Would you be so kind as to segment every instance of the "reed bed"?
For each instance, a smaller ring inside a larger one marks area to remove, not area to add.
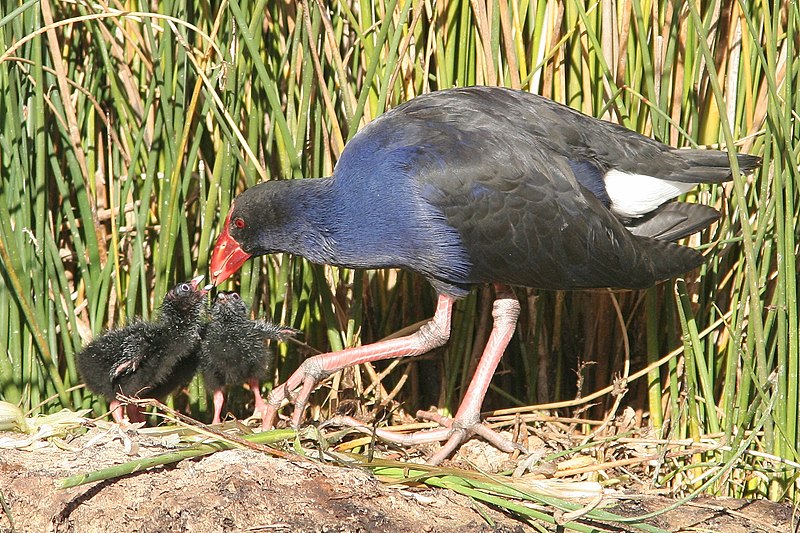
[[[506,0],[210,1],[108,2],[17,0],[0,8],[0,395],[31,414],[91,408],[100,416],[107,406],[81,388],[73,357],[93,335],[136,316],[149,316],[172,284],[207,271],[210,249],[235,194],[261,180],[329,176],[346,142],[359,128],[395,105],[427,91],[478,84],[507,86],[535,92],[677,146],[706,146],[761,155],[764,163],[754,174],[691,195],[724,211],[723,221],[690,242],[708,251],[708,263],[682,280],[639,292],[602,291],[567,293],[519,290],[524,315],[485,404],[497,421],[544,414],[600,420],[600,427],[574,422],[563,427],[567,433],[597,440],[610,432],[624,411],[657,442],[716,443],[670,459],[650,481],[678,496],[704,492],[735,497],[797,498],[800,353],[796,275],[800,134],[796,110],[800,91],[800,12],[797,2]],[[434,294],[423,280],[399,271],[354,272],[278,255],[249,262],[229,287],[239,290],[256,314],[301,329],[306,345],[279,346],[275,379],[284,380],[313,349],[327,351],[382,338],[432,315]],[[381,368],[364,367],[338,375],[315,396],[310,415],[326,419],[354,394],[403,413],[434,406],[446,412],[457,406],[490,326],[476,318],[491,301],[488,289],[478,289],[458,304],[450,344],[434,356]],[[207,393],[198,379],[178,401],[195,418],[207,417]]]

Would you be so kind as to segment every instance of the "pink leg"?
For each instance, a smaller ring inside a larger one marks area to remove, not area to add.
[[[428,459],[429,464],[438,464],[451,455],[460,445],[474,434],[479,435],[499,449],[509,453],[521,447],[507,440],[494,431],[480,423],[480,408],[497,366],[514,332],[519,312],[519,303],[508,289],[498,287],[493,309],[494,326],[475,373],[455,417],[451,419],[432,412],[419,411],[416,417],[434,421],[443,426],[439,429],[421,431],[406,435],[399,435],[389,430],[381,429],[375,430],[378,437],[407,446],[439,441],[447,441],[437,453]],[[373,432],[357,420],[347,417],[342,417],[335,420],[343,425],[351,426],[366,432]]]
[[[477,434],[507,453],[519,448],[492,430],[481,424],[480,411],[482,403],[496,369],[514,333],[520,310],[519,303],[510,290],[504,288],[497,291],[497,297],[493,306],[493,328],[477,368],[459,408],[452,422],[452,435],[439,451],[427,461],[431,464],[438,464],[449,456],[466,440],[473,434]],[[442,422],[424,412],[419,412],[416,416]]]
[[[224,402],[224,394],[222,389],[215,390],[213,395],[214,413],[212,424],[219,424],[221,421],[221,414]]]
[[[258,379],[252,378],[247,381],[247,382],[254,395],[254,415],[258,414],[262,414],[266,411],[266,406],[264,401],[261,395],[260,388],[260,384]]]
[[[264,429],[272,428],[277,418],[277,412],[283,400],[289,397],[295,389],[302,388],[294,399],[295,407],[292,418],[292,425],[298,426],[308,398],[321,380],[340,369],[358,364],[387,359],[420,355],[446,343],[449,340],[452,310],[456,298],[439,294],[436,313],[433,318],[416,332],[407,336],[364,346],[346,349],[338,352],[323,354],[309,358],[299,368],[285,383],[273,389],[269,395],[263,418]]]
[[[124,414],[125,410],[118,399],[110,400],[109,407],[113,420],[118,424],[122,425],[129,423]]]
[[[110,400],[109,407],[113,420],[117,423],[123,425],[144,422],[145,420],[142,407],[132,404],[123,405],[118,399]]]

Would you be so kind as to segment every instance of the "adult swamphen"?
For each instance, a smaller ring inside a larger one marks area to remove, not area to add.
[[[254,394],[255,404],[254,413],[264,413],[265,405],[260,393],[260,382],[267,377],[273,358],[273,354],[266,344],[268,340],[283,340],[298,333],[297,330],[262,320],[251,320],[248,316],[248,308],[237,292],[222,292],[217,294],[210,313],[210,320],[205,328],[201,344],[200,370],[204,377],[206,386],[213,391],[214,414],[212,424],[220,423],[222,409],[224,402],[224,388],[229,385],[238,385],[247,382]]]
[[[204,299],[207,289],[198,287],[204,276],[198,276],[190,281],[178,284],[167,293],[162,303],[157,318],[151,321],[135,320],[123,327],[109,330],[91,341],[76,357],[78,369],[89,390],[102,395],[110,400],[110,410],[115,421],[122,424],[124,418],[117,394],[160,399],[187,385],[196,371],[199,362],[200,334],[202,327],[202,320],[206,307]],[[139,407],[130,404],[126,412],[131,422],[143,421]]]
[[[271,424],[282,401],[298,388],[292,422],[298,424],[308,397],[321,379],[346,366],[383,359],[419,355],[448,342],[453,303],[477,284],[495,284],[494,327],[473,379],[453,420],[427,415],[445,427],[398,439],[406,444],[448,440],[429,461],[438,464],[474,432],[506,451],[514,446],[480,423],[479,411],[493,373],[515,328],[520,306],[508,286],[566,290],[589,288],[644,288],[697,267],[704,259],[698,251],[670,242],[703,229],[720,216],[710,207],[671,201],[699,183],[721,183],[731,178],[728,155],[719,151],[675,149],[614,124],[592,118],[537,95],[502,88],[474,87],[448,90],[420,96],[382,115],[359,132],[344,149],[331,178],[263,182],[236,197],[211,257],[212,282],[216,285],[234,273],[250,256],[287,251],[317,263],[357,268],[400,267],[424,275],[438,292],[438,306],[432,319],[413,335],[309,358],[285,383],[270,394],[266,423]],[[740,169],[752,170],[760,160],[750,155],[737,155]]]

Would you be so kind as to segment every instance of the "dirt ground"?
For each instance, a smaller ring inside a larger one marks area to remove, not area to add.
[[[223,532],[236,531],[347,532],[517,532],[538,531],[533,526],[448,490],[399,486],[383,483],[361,469],[277,458],[251,450],[230,450],[164,467],[158,467],[114,480],[97,482],[65,490],[56,489],[55,483],[64,477],[130,461],[126,444],[96,428],[70,442],[67,449],[50,444],[35,451],[0,449],[0,533],[43,532]],[[799,531],[792,506],[761,501],[698,499],[648,523],[668,531],[781,532]],[[636,516],[665,507],[670,501],[665,498],[630,494],[612,499],[613,505],[606,509],[624,516]],[[139,457],[166,452],[164,441],[141,435],[134,439]],[[625,531],[618,525],[593,524],[603,531]],[[553,532],[556,527],[542,523],[540,527]]]

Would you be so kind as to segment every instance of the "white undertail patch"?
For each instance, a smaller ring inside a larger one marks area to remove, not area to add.
[[[637,218],[654,210],[664,203],[673,199],[695,187],[698,183],[688,183],[665,180],[646,175],[629,173],[617,170],[610,170],[605,176],[604,180],[607,193],[611,201],[611,211],[618,216],[629,218]]]

